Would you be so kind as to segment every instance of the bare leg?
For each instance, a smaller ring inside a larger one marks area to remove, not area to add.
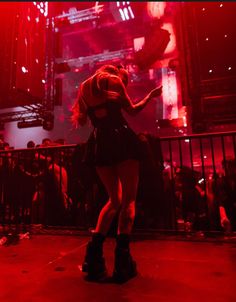
[[[118,228],[118,234],[130,234],[132,230],[133,225],[135,216],[135,204],[139,175],[139,163],[134,160],[128,160],[121,163],[117,167],[118,173],[122,186],[122,199],[121,210],[119,215]]]
[[[117,175],[117,172],[115,167],[97,167],[96,170],[107,191],[109,196],[109,200],[108,201],[102,209],[99,215],[99,216],[96,227],[95,232],[103,235],[106,236],[115,215],[119,209],[121,204],[122,191],[121,184]]]
[[[123,283],[136,276],[137,274],[136,262],[132,258],[129,245],[130,241],[130,234],[132,230],[135,216],[135,202],[138,182],[139,170],[139,165],[138,161],[132,160],[127,160],[117,165],[117,169],[118,173],[122,186],[122,199],[121,210],[119,216],[117,235],[116,241],[115,256],[113,276],[113,280],[118,283]]]
[[[105,260],[103,256],[103,243],[110,227],[112,221],[116,213],[120,207],[121,201],[121,185],[115,167],[97,167],[97,172],[107,191],[109,195],[109,199],[108,201],[100,212],[95,231],[92,236],[92,240],[88,243],[86,251],[85,260],[83,264],[83,271],[88,273],[87,277],[89,281],[90,280],[102,280],[107,277],[107,272],[105,264]]]

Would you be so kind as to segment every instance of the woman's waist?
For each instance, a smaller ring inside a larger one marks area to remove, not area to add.
[[[112,131],[120,130],[129,128],[128,123],[126,122],[122,122],[124,123],[112,123],[108,125],[102,124],[100,124],[94,125],[94,129],[97,131],[111,132]]]
[[[110,129],[121,128],[128,125],[127,121],[123,118],[115,119],[117,118],[100,118],[102,119],[97,119],[92,121],[94,128],[101,129],[105,130],[105,129],[109,130]]]

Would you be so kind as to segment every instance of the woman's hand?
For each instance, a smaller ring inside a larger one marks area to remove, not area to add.
[[[162,93],[162,86],[158,86],[160,87],[156,87],[155,89],[151,90],[151,92],[149,94],[149,98],[154,98],[160,96]]]
[[[223,217],[222,219],[221,217],[221,225],[223,229],[227,232],[230,232],[231,230],[231,224],[228,218],[227,217]]]

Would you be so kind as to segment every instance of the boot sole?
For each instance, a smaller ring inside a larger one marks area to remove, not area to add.
[[[85,280],[89,282],[91,282],[106,283],[109,279],[110,277],[108,276],[107,271],[103,271],[105,272],[102,272],[98,274],[89,274],[84,277],[84,281]]]

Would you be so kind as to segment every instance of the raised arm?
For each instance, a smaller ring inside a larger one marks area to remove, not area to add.
[[[225,208],[221,205],[219,206],[220,220],[221,226],[222,226],[224,230],[230,232],[231,228],[231,224],[229,219],[226,213]]]
[[[147,104],[154,98],[160,96],[162,92],[162,86],[157,87],[150,91],[143,99],[138,102],[134,104],[128,95],[125,87],[121,80],[119,84],[120,86],[120,90],[122,101],[123,108],[128,114],[133,115],[137,114],[139,112],[143,109],[144,109]]]

